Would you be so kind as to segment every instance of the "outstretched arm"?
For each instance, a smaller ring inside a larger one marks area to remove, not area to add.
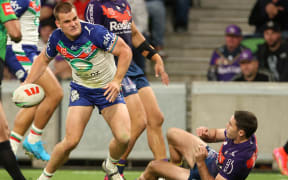
[[[162,83],[166,85],[170,84],[169,83],[169,79],[168,75],[165,71],[165,69],[163,61],[161,57],[157,52],[154,47],[147,42],[145,38],[142,34],[143,33],[139,32],[134,23],[133,21],[132,23],[132,28],[131,26],[132,32],[132,40],[133,46],[137,48],[141,53],[143,56],[155,62],[154,70],[155,72],[155,76],[157,77],[161,76]]]

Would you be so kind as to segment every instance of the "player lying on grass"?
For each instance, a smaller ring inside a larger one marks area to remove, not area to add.
[[[257,155],[257,146],[256,139],[254,134],[257,128],[257,119],[253,113],[246,111],[235,111],[234,115],[230,119],[225,129],[209,129],[205,127],[197,128],[196,132],[199,137],[180,129],[174,128],[169,129],[167,136],[168,142],[169,144],[170,156],[172,163],[156,160],[149,163],[149,164],[138,180],[155,180],[159,177],[165,177],[166,179],[181,180],[215,180],[244,180],[248,175],[254,166]],[[218,142],[220,141],[224,141],[218,153],[209,147],[205,142]],[[178,166],[182,161],[183,156],[191,168],[190,170]]]

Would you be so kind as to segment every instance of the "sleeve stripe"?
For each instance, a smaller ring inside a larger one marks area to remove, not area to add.
[[[107,51],[112,52],[113,52],[114,49],[118,40],[118,36],[116,34],[115,36],[114,43],[113,44],[109,50]]]

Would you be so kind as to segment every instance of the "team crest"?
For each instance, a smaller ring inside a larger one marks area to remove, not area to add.
[[[63,56],[67,55],[67,49],[65,48],[61,48],[61,54],[65,55]]]

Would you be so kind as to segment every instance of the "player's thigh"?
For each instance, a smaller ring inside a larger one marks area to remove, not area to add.
[[[66,140],[77,142],[79,142],[82,136],[86,126],[91,116],[92,110],[93,112],[93,107],[91,106],[70,106],[68,109],[66,120],[66,132],[65,136]]]
[[[128,110],[125,104],[121,103],[117,104],[115,104],[111,106],[104,108],[101,112],[101,113],[103,117],[111,128],[112,132],[116,139],[123,136],[125,134],[130,134],[130,119],[129,115]]]
[[[131,126],[136,125],[136,126],[143,125],[145,126],[146,122],[146,116],[145,109],[140,98],[139,94],[137,93],[138,94],[133,94],[128,96],[124,98],[128,109],[131,120]]]
[[[50,69],[51,68],[46,68],[46,70],[36,82],[38,84],[44,89],[46,94],[49,95],[53,95],[53,96],[60,93],[62,94],[62,90],[61,86],[59,82],[53,73]]]
[[[139,95],[144,106],[145,110],[147,116],[148,124],[151,123],[162,123],[163,119],[163,115],[157,102],[156,96],[155,95],[151,87],[149,85],[138,90]],[[159,119],[159,122],[148,122],[152,119],[155,121],[155,119]],[[155,118],[151,118],[152,117],[153,117]]]
[[[169,145],[173,147],[178,151],[180,151],[182,155],[184,155],[186,159],[190,159],[190,158],[194,159],[196,149],[199,148],[200,145],[207,146],[207,144],[202,140],[198,137],[184,130],[176,128],[170,128],[167,133],[167,138]]]

